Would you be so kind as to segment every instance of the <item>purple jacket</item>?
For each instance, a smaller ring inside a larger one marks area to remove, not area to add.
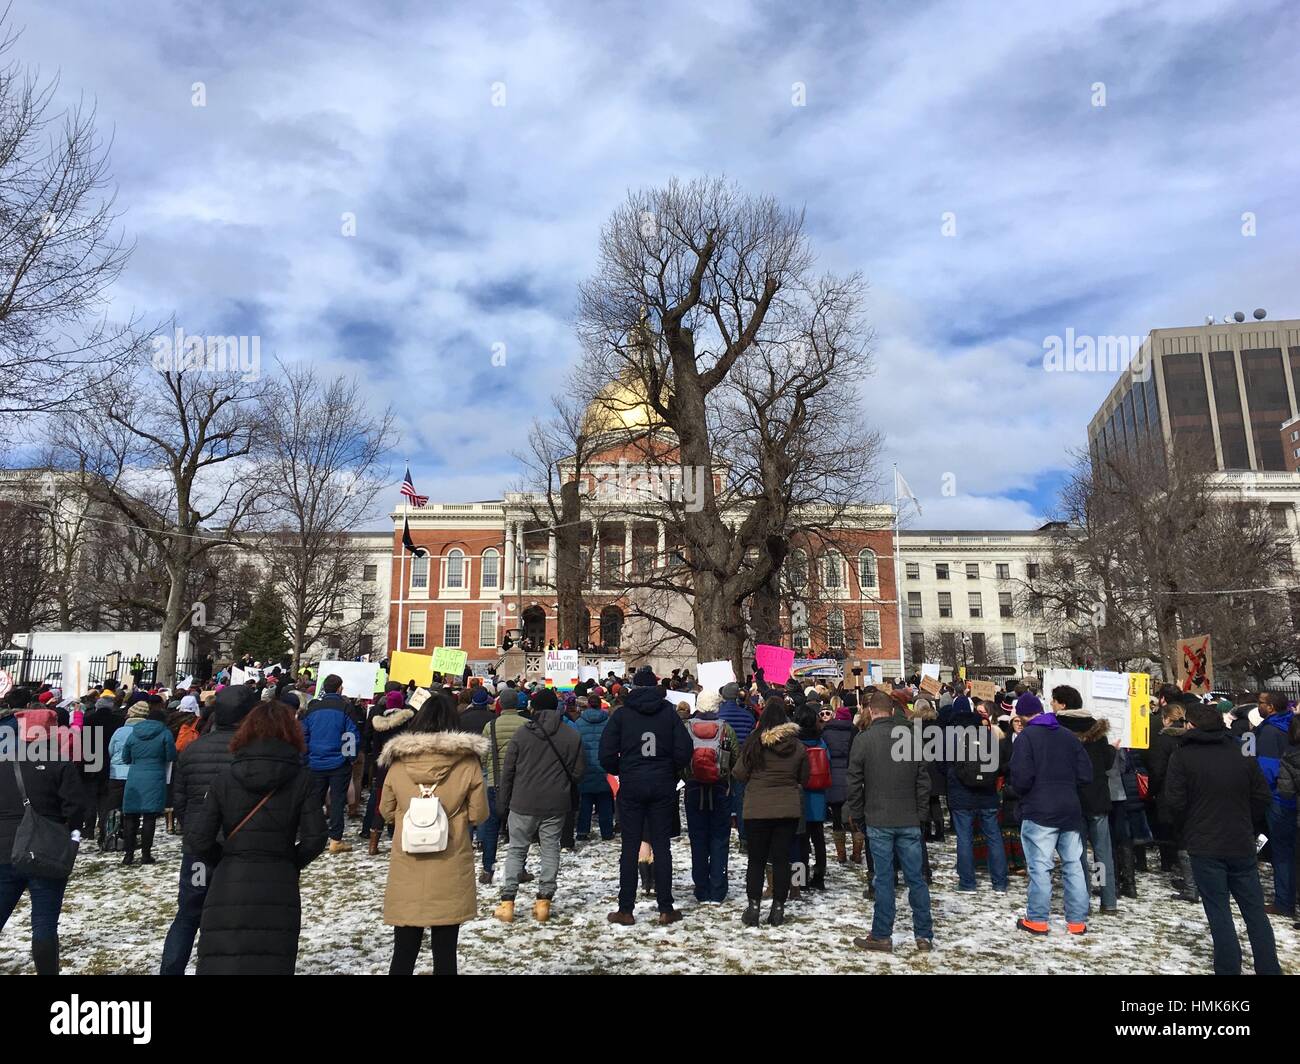
[[[1020,817],[1039,825],[1064,830],[1083,831],[1084,821],[1077,788],[1092,781],[1092,765],[1082,743],[1070,732],[1060,726],[1054,713],[1046,712],[1029,719],[1022,733],[1013,745],[1010,764],[1009,783],[1020,796]]]

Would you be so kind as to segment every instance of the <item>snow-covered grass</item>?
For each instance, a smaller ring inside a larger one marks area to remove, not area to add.
[[[790,903],[783,928],[742,926],[744,857],[732,845],[731,898],[724,905],[698,905],[691,890],[689,848],[684,836],[673,845],[675,898],[686,919],[667,928],[656,925],[654,899],[638,899],[635,927],[608,925],[605,915],[616,907],[618,841],[589,843],[576,854],[563,853],[558,894],[549,924],[532,921],[533,883],[520,886],[517,922],[506,926],[490,916],[499,896],[495,887],[479,887],[479,917],[461,929],[459,960],[461,973],[916,973],[945,972],[1042,974],[1069,973],[1187,974],[1211,971],[1210,940],[1202,907],[1171,900],[1165,875],[1139,874],[1139,900],[1122,899],[1119,916],[1093,916],[1088,937],[1067,937],[1056,891],[1052,935],[1038,940],[1016,930],[1013,922],[1023,913],[1026,880],[1014,876],[1009,896],[993,895],[983,877],[979,894],[956,894],[952,837],[941,848],[932,844],[935,951],[927,954],[914,949],[905,888],[899,891],[893,955],[865,954],[851,940],[869,930],[872,903],[862,897],[867,872],[859,866],[830,863],[827,891]],[[175,910],[180,840],[165,836],[158,841],[156,866],[123,868],[118,854],[82,853],[70,884],[60,926],[64,972],[72,974],[156,973],[164,938]],[[381,922],[388,842],[378,857],[368,857],[348,821],[355,848],[350,854],[322,855],[302,876],[303,925],[297,969],[299,973],[385,973],[391,955],[391,930]],[[0,936],[0,974],[30,973],[28,903],[24,900]],[[1283,971],[1300,975],[1300,937],[1289,920],[1273,919]],[[416,972],[431,968],[427,944]],[[1238,920],[1248,972],[1250,949]],[[537,871],[535,848],[529,866]]]

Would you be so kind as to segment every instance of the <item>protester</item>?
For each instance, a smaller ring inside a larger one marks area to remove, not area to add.
[[[940,765],[944,772],[947,798],[956,837],[956,867],[959,892],[974,893],[977,889],[975,861],[975,833],[978,828],[984,837],[991,887],[995,893],[1006,894],[1009,889],[1009,869],[998,816],[1000,803],[998,780],[1007,772],[1012,743],[998,731],[985,728],[985,721],[972,707],[968,696],[960,695],[950,703],[943,730],[953,737],[953,757]]]
[[[122,809],[124,819],[125,837],[123,865],[133,865],[136,842],[141,842],[141,864],[155,864],[152,851],[157,819],[164,810],[167,797],[167,766],[178,757],[174,741],[165,723],[166,713],[162,708],[155,708],[141,721],[128,731],[121,753],[122,760],[129,768],[124,790]]]
[[[821,736],[821,714],[830,710],[819,703],[810,701],[794,715],[794,721],[799,727],[799,739],[808,751],[809,775],[803,787],[803,805],[800,829],[797,833],[797,846],[807,885],[811,890],[824,891],[827,857],[824,827],[827,814],[826,794],[832,783],[830,757],[827,745]]]
[[[820,734],[829,752],[832,783],[825,796],[832,827],[832,835],[837,861],[841,864],[862,862],[863,836],[858,832],[852,832],[852,856],[846,852],[847,819],[844,815],[844,806],[847,796],[847,770],[852,741],[856,734],[852,721],[853,714],[856,707],[856,695],[852,692],[847,692],[843,703],[835,709],[833,719],[823,724]]]
[[[601,839],[607,841],[614,837],[614,800],[607,776],[600,763],[599,750],[601,738],[610,716],[601,706],[600,694],[589,694],[586,698],[587,703],[574,725],[583,747],[585,771],[579,786],[579,807],[576,826],[577,841],[587,841],[590,837],[593,809],[597,818]]]
[[[318,783],[301,762],[307,751],[303,731],[292,709],[280,702],[259,702],[246,716],[231,741],[232,763],[214,780],[200,809],[191,815],[184,839],[184,849],[214,867],[201,918],[197,974],[276,975],[294,974],[301,918],[299,873],[326,848],[327,832]]]
[[[1083,745],[1092,769],[1091,781],[1079,787],[1079,796],[1085,827],[1082,867],[1086,879],[1091,885],[1098,879],[1101,896],[1100,911],[1104,916],[1118,913],[1118,880],[1110,832],[1111,795],[1110,788],[1110,771],[1116,760],[1116,751],[1108,740],[1108,722],[1103,718],[1095,718],[1083,710],[1082,701],[1076,689],[1067,686],[1062,693],[1065,701],[1057,702],[1053,694],[1053,710],[1062,726],[1075,735]],[[1088,852],[1090,844],[1094,861],[1089,861]]]
[[[309,706],[302,718],[302,731],[317,801],[323,805],[328,794],[329,816],[329,853],[334,854],[351,851],[351,845],[343,841],[343,835],[348,788],[352,778],[352,764],[358,754],[360,743],[360,732],[353,718],[352,702],[341,694],[342,678],[332,674],[325,677],[323,684],[324,694]]]
[[[1023,732],[1014,742],[1008,778],[1020,797],[1021,837],[1029,874],[1027,915],[1016,922],[1020,929],[1039,936],[1050,933],[1051,879],[1054,853],[1061,858],[1067,930],[1070,935],[1086,935],[1090,896],[1082,865],[1084,821],[1077,788],[1092,781],[1092,766],[1082,744],[1060,725],[1054,713],[1044,711],[1037,696],[1025,692],[1016,701],[1016,714],[1027,719]],[[1079,698],[1076,689],[1063,686],[1052,691],[1054,705]]]
[[[383,711],[370,717],[367,724],[367,754],[373,766],[370,791],[361,830],[368,839],[368,856],[378,855],[380,834],[378,806],[386,771],[382,756],[383,750],[390,741],[405,732],[416,713],[404,704],[404,692],[400,689],[385,692]],[[459,722],[463,729],[463,717]]]
[[[383,918],[394,930],[394,945],[389,974],[413,974],[425,927],[429,927],[434,975],[456,975],[459,926],[477,916],[477,903],[471,825],[482,823],[488,815],[487,798],[480,761],[487,748],[486,738],[460,730],[461,722],[449,698],[437,693],[428,699],[403,733],[385,742],[377,758],[383,774],[380,816],[394,827],[394,843],[390,855]],[[413,800],[427,796],[431,790],[447,819],[446,847],[426,852],[406,852],[402,825]]]
[[[719,715],[721,695],[706,690],[698,696],[694,713],[686,720],[686,727],[693,745],[691,760],[684,773],[685,787],[683,798],[692,860],[692,878],[696,900],[702,904],[725,902],[729,890],[728,866],[731,814],[731,788],[734,762],[739,749],[735,732]]]
[[[733,681],[722,686],[718,691],[722,700],[718,710],[719,717],[731,728],[735,736],[738,751],[744,746],[755,727],[756,719],[754,712],[742,700],[743,696],[739,685]],[[743,812],[745,784],[733,775],[730,799],[732,825],[736,828],[742,854],[746,850],[747,842]]]
[[[1247,929],[1256,975],[1281,974],[1273,932],[1268,920],[1255,855],[1255,824],[1265,816],[1274,798],[1257,759],[1243,757],[1238,741],[1225,730],[1221,713],[1214,707],[1197,705],[1187,708],[1187,730],[1169,761],[1162,802],[1184,842],[1212,935],[1215,975],[1240,975],[1242,957],[1228,899],[1235,900]]]
[[[514,733],[528,721],[522,710],[527,704],[527,695],[508,684],[497,698],[499,712],[483,729],[482,734],[489,742],[483,766],[488,788],[487,795],[489,813],[479,832],[482,848],[482,872],[478,881],[483,884],[492,884],[501,825],[501,821],[497,814],[497,781],[501,776],[501,761]],[[534,878],[525,871],[519,881],[525,882]]]
[[[110,787],[111,757],[104,756],[93,763],[88,761],[83,764],[82,771],[87,791],[86,802],[88,811],[84,831],[86,839],[95,838],[100,848],[105,844],[103,838],[109,812],[114,808],[113,793]],[[105,752],[110,750],[114,734],[125,721],[125,715],[120,711],[113,689],[109,687],[93,701],[93,706],[83,719],[83,731],[95,733],[98,751]]]
[[[921,826],[929,811],[930,776],[924,757],[916,750],[903,751],[909,756],[899,756],[895,741],[894,699],[880,690],[868,696],[869,727],[855,738],[850,754],[847,802],[852,823],[864,825],[874,864],[875,898],[870,935],[853,939],[856,946],[870,951],[893,952],[892,932],[895,920],[894,867],[897,858],[907,885],[915,945],[923,952],[933,948],[933,930],[929,890],[923,875]]]
[[[1294,715],[1283,696],[1275,693],[1260,694],[1258,705],[1263,720],[1255,730],[1256,753],[1260,767],[1273,795],[1266,816],[1266,823],[1271,853],[1275,901],[1268,907],[1268,913],[1294,920],[1296,916],[1296,833],[1297,801],[1278,793],[1278,777],[1282,760],[1286,756],[1290,744],[1288,736]]]

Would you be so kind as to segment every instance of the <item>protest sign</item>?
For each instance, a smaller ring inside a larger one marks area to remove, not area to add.
[[[712,661],[698,663],[698,681],[703,690],[717,692],[723,686],[730,683],[736,682],[736,677],[730,661]]]
[[[407,698],[407,704],[414,710],[419,710],[431,695],[427,689],[423,688],[418,688]]]
[[[919,686],[921,691],[929,697],[938,697],[941,691],[941,685],[938,679],[934,676],[922,675]]]
[[[578,682],[578,664],[579,652],[575,650],[548,650],[546,653],[544,677],[547,684],[559,690],[572,690]]]
[[[317,690],[323,690],[324,680],[331,675],[338,675],[343,682],[341,693],[347,698],[370,699],[374,698],[377,664],[370,662],[327,660],[318,663],[317,670],[318,682],[323,686]]]
[[[923,678],[928,676],[937,679],[939,678],[941,665],[938,663],[922,663],[920,674]]]
[[[618,659],[602,660],[599,664],[599,679],[607,678],[610,672],[614,673],[616,677],[623,677],[626,673],[626,665],[625,661]]]
[[[436,647],[433,652],[431,664],[432,671],[441,673],[445,676],[462,676],[464,671],[468,653],[462,649],[442,647]]]
[[[578,678],[580,682],[585,682],[589,680],[600,680],[600,672],[598,666],[588,665],[580,665],[578,671]]]
[[[795,655],[793,650],[771,645],[760,644],[755,647],[755,659],[759,668],[763,669],[765,681],[770,684],[784,684],[789,678]]]
[[[970,693],[972,697],[985,701],[991,701],[996,697],[997,691],[997,685],[994,681],[976,680],[972,680],[970,686]]]
[[[417,685],[427,687],[432,683],[432,657],[428,655],[401,651],[394,651],[390,658],[389,679],[404,684],[414,680]]]
[[[692,692],[675,691],[669,690],[665,696],[675,709],[680,703],[684,702],[688,704],[692,713],[696,710],[696,694]]]
[[[1148,749],[1150,737],[1150,691],[1151,677],[1144,673],[1128,673],[1129,685],[1130,737],[1130,747],[1134,749]]]
[[[1178,640],[1175,652],[1178,663],[1178,685],[1184,691],[1199,695],[1207,693],[1213,688],[1213,658],[1211,646],[1211,637],[1207,635],[1200,635]]]

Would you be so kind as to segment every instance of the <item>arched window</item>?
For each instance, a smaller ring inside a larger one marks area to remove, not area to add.
[[[429,559],[427,555],[413,557],[411,566],[410,587],[414,590],[428,589],[429,577]]]
[[[787,558],[785,568],[787,581],[790,587],[797,591],[802,589],[806,586],[808,574],[807,567],[807,556],[802,549],[796,548],[790,552]]]
[[[861,589],[865,592],[871,590],[875,590],[878,586],[878,573],[877,556],[873,549],[866,548],[860,551],[858,558],[859,581]]]
[[[465,587],[465,577],[464,554],[460,549],[454,549],[447,554],[445,587],[449,589],[461,589]]]
[[[496,590],[499,586],[499,552],[494,548],[489,548],[482,553],[481,582],[481,590]]]
[[[827,590],[839,591],[844,589],[846,585],[846,577],[844,559],[842,554],[835,550],[829,550],[822,556],[822,579],[823,587]]]
[[[831,610],[828,616],[827,627],[827,646],[833,649],[843,649],[845,642],[845,621],[843,612],[839,610]]]

